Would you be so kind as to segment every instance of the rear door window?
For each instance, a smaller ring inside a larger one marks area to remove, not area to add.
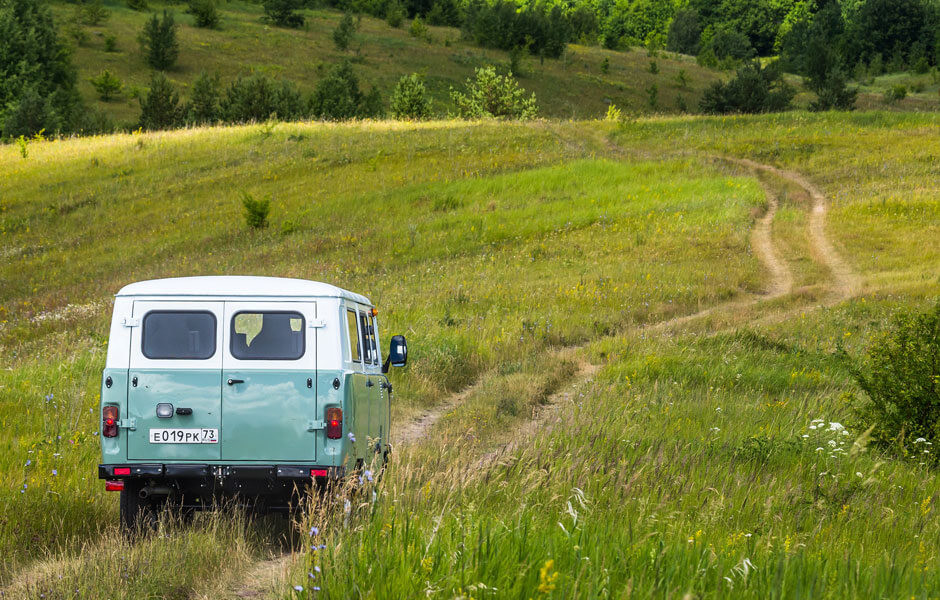
[[[141,350],[146,359],[193,360],[204,360],[212,357],[216,350],[216,319],[212,312],[205,311],[152,311],[143,316]]]
[[[376,343],[371,316],[364,312],[360,312],[360,317],[363,340],[363,345],[365,357],[366,364],[378,364]]]
[[[357,323],[357,313],[353,310],[347,310],[347,319],[348,335],[350,346],[351,356],[351,360],[355,362],[362,362],[360,351],[359,334]]]
[[[231,353],[234,358],[241,360],[296,360],[302,357],[305,351],[304,328],[305,323],[303,315],[296,312],[275,312],[239,312],[233,316],[231,324]]]

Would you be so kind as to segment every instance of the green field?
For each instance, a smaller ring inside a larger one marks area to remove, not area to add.
[[[279,124],[35,142],[24,160],[15,146],[0,146],[0,425],[0,585],[5,597],[85,598],[368,597],[754,597],[933,597],[939,584],[938,476],[932,462],[897,458],[868,447],[844,394],[856,390],[836,349],[855,354],[901,310],[929,308],[940,294],[940,195],[936,177],[940,122],[934,114],[817,114],[797,113],[758,117],[642,119],[623,125],[604,122]],[[117,499],[97,479],[97,396],[113,293],[125,283],[152,277],[208,274],[284,275],[328,281],[372,297],[380,309],[382,335],[408,334],[413,360],[395,378],[394,430],[400,432],[394,460],[378,488],[309,515],[322,529],[316,539],[271,518],[251,523],[229,513],[208,515],[185,527],[168,520],[160,535],[130,544],[118,532]],[[271,226],[260,232],[247,231],[240,212],[243,192],[272,200]],[[814,212],[814,198],[792,171],[820,188],[828,213]],[[741,158],[784,169],[790,178],[741,165]],[[788,278],[768,266],[775,256]]]

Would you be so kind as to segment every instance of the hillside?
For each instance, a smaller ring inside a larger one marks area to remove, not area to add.
[[[655,117],[624,124],[597,122],[285,123],[32,142],[24,159],[13,145],[0,147],[0,424],[0,588],[6,597],[158,597],[163,598],[314,597],[313,584],[327,597],[684,597],[928,597],[940,585],[936,463],[905,459],[868,445],[848,394],[859,393],[838,350],[854,356],[903,309],[925,310],[940,296],[940,207],[935,168],[940,149],[940,120],[932,114],[795,114],[754,117]],[[187,526],[167,520],[161,535],[130,544],[117,530],[117,500],[95,479],[97,404],[112,293],[127,282],[151,277],[228,273],[283,275],[325,280],[369,295],[380,308],[382,335],[406,331],[413,359],[395,378],[395,459],[375,492],[311,515],[325,549],[310,553],[309,522],[293,534],[283,522],[247,522],[235,513],[208,515]],[[247,231],[241,213],[241,193],[272,200],[271,226],[260,232]]]
[[[202,70],[219,73],[226,85],[238,76],[260,73],[296,82],[303,91],[309,92],[330,66],[346,58],[354,61],[355,71],[365,86],[377,85],[387,99],[400,76],[414,72],[425,74],[436,112],[443,114],[454,109],[448,93],[451,87],[460,88],[476,67],[495,64],[508,68],[510,61],[506,52],[477,47],[462,40],[459,29],[430,26],[430,42],[410,36],[407,23],[395,30],[384,21],[364,16],[350,51],[337,51],[331,36],[343,13],[335,10],[306,10],[307,24],[303,29],[278,28],[264,24],[261,5],[233,0],[221,6],[222,22],[219,30],[195,28],[183,5],[166,5],[175,12],[179,23],[180,57],[177,67],[167,74],[185,98],[189,86]],[[645,51],[616,52],[595,47],[572,45],[560,60],[525,56],[519,83],[537,95],[543,115],[562,118],[592,118],[604,115],[610,103],[640,112],[650,112],[648,88],[655,83],[658,89],[656,110],[676,111],[679,95],[694,109],[705,86],[718,78],[718,73],[699,67],[693,58],[670,54],[656,59],[660,72],[649,73],[650,59]],[[80,89],[84,98],[120,123],[132,123],[139,114],[139,101],[131,97],[133,90],[147,90],[151,72],[141,56],[137,37],[149,13],[133,11],[122,3],[106,4],[111,13],[109,20],[97,27],[83,27],[89,40],[75,50],[74,61],[79,70]],[[116,74],[127,86],[123,97],[109,102],[99,101],[89,80],[105,68]],[[57,18],[64,22],[71,17],[74,4],[55,5]],[[105,52],[104,35],[116,35],[118,52]],[[602,73],[601,64],[607,57],[610,71]],[[151,10],[160,11],[165,6],[152,3]],[[677,78],[680,70],[686,75],[683,83]]]

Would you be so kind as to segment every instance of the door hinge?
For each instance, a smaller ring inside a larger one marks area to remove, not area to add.
[[[136,419],[132,418],[122,419],[117,422],[117,426],[120,428],[125,428],[131,430],[136,430]]]
[[[326,319],[313,319],[309,321],[309,328],[322,328],[326,326]]]
[[[318,430],[325,429],[326,425],[325,421],[321,420],[312,420],[308,422],[307,427],[307,431],[313,432]]]
[[[140,326],[140,319],[132,317],[125,317],[122,322],[122,326],[130,328]]]

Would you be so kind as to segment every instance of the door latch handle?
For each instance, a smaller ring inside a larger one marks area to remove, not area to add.
[[[236,379],[230,378],[227,380],[227,384],[231,386],[232,385],[237,384],[244,383],[244,380],[240,379]]]
[[[133,387],[137,387],[138,385],[138,377],[136,376],[135,375],[132,379],[132,385]]]
[[[368,387],[372,387],[374,386],[374,382],[370,379],[368,379],[366,385]]]
[[[177,415],[185,416],[192,415],[193,413],[193,409],[191,408],[177,407],[175,411]]]

